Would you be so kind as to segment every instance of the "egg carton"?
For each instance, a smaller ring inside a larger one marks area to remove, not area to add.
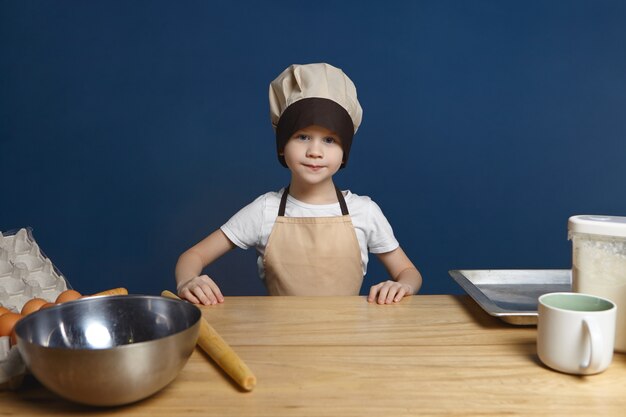
[[[26,302],[33,298],[41,298],[53,303],[61,292],[71,288],[67,280],[40,248],[33,236],[31,228],[22,228],[5,232],[0,232],[0,305],[14,312],[19,313]],[[1,336],[0,341],[0,389],[13,388],[19,385],[25,372],[25,366],[15,346],[10,346],[10,336]]]
[[[16,346],[10,346],[10,342],[9,337],[5,336],[0,338],[0,390],[15,389],[19,387],[27,371],[26,366]]]

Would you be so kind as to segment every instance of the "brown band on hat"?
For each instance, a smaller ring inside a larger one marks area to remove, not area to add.
[[[292,135],[299,130],[314,125],[321,126],[334,132],[340,137],[344,154],[343,161],[341,168],[346,166],[354,133],[354,127],[353,122],[349,114],[341,105],[330,99],[316,97],[300,99],[289,106],[288,106],[282,114],[278,122],[276,129],[276,140],[278,159],[283,166],[288,167],[282,154],[285,146]]]

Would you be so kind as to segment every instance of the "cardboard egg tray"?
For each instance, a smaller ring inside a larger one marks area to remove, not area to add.
[[[0,305],[14,312],[19,313],[26,302],[33,298],[42,298],[50,302],[54,302],[59,294],[70,286],[68,282],[52,262],[40,248],[33,236],[31,227],[4,232],[0,232]],[[16,346],[10,346],[10,336],[1,336],[0,341],[0,389],[13,388],[18,386],[25,371],[25,367]]]

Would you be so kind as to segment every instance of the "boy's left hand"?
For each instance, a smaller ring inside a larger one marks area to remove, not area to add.
[[[371,287],[367,302],[376,302],[379,304],[391,304],[396,303],[402,300],[402,298],[408,295],[412,295],[414,291],[409,285],[390,280],[387,280]]]

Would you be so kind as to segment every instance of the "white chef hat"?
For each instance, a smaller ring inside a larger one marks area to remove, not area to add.
[[[286,143],[293,133],[303,128],[313,125],[322,126],[338,134],[341,139],[344,155],[343,168],[347,162],[353,136],[356,132],[362,120],[362,109],[358,101],[355,85],[342,70],[326,63],[316,63],[303,65],[294,64],[285,69],[269,86],[270,113],[272,124],[276,132],[276,142],[279,161],[286,167],[284,157],[280,155],[283,151]]]

